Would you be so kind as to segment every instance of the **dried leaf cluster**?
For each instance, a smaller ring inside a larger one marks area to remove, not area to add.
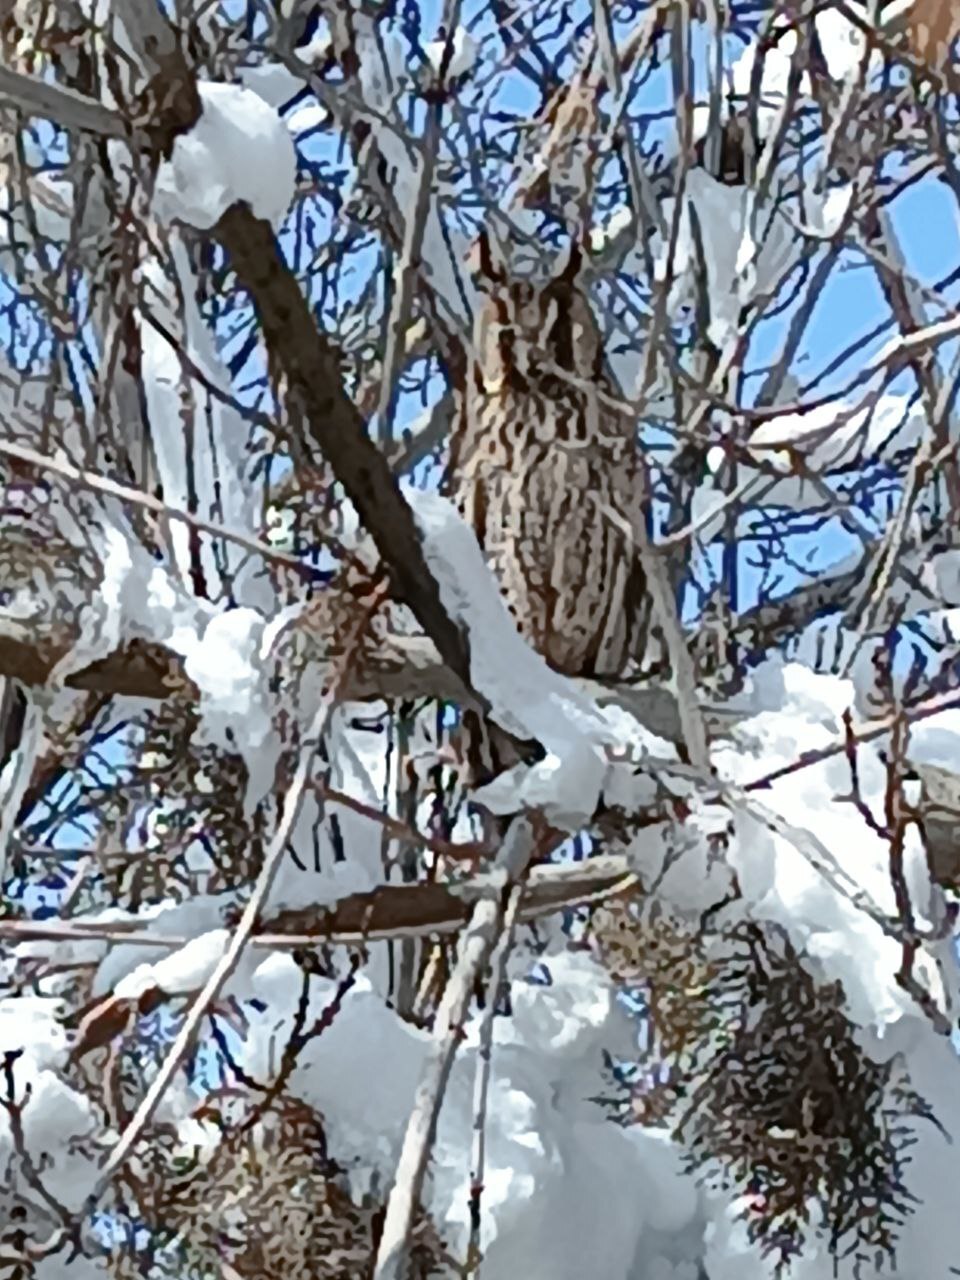
[[[745,1196],[748,1233],[782,1268],[801,1252],[814,1205],[825,1221],[833,1248],[875,1258],[894,1257],[898,1226],[913,1209],[903,1179],[916,1118],[933,1119],[895,1060],[881,1066],[864,1055],[843,1007],[843,993],[838,985],[817,985],[786,940],[750,925],[712,939],[691,923],[625,900],[596,911],[592,928],[595,945],[616,979],[639,996],[650,1024],[650,1042],[633,1072],[615,1071],[624,1090],[618,1104],[624,1123],[667,1123],[686,1146],[688,1163],[711,1189],[737,1189]]]

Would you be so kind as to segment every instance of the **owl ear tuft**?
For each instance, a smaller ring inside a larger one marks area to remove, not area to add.
[[[482,282],[503,283],[506,278],[503,268],[502,255],[484,226],[480,231],[469,252],[467,258],[470,271],[477,283],[482,286]]]
[[[584,265],[584,255],[582,243],[579,238],[572,238],[567,251],[566,260],[555,278],[560,281],[570,284],[576,283]]]

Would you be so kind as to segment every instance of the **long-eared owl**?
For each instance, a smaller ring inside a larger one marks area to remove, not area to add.
[[[621,675],[638,648],[645,596],[643,571],[630,534],[631,512],[640,510],[640,479],[633,423],[602,397],[609,388],[603,373],[601,336],[589,301],[578,282],[580,255],[573,249],[565,269],[542,285],[507,275],[494,261],[490,243],[483,234],[475,247],[473,267],[482,296],[474,327],[474,367],[470,372],[451,443],[451,492],[466,520],[472,525],[519,631],[560,673],[583,676]]]

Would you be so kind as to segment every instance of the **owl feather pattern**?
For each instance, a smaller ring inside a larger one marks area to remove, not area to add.
[[[476,365],[464,395],[451,446],[452,491],[463,515],[473,527],[519,630],[556,670],[572,676],[621,675],[637,648],[644,594],[643,572],[626,526],[640,499],[640,478],[632,424],[603,401],[602,340],[588,300],[576,281],[580,257],[573,253],[568,267],[542,287],[522,279],[510,279],[490,265],[489,246],[480,242],[481,282],[485,295],[477,314],[474,338]]]

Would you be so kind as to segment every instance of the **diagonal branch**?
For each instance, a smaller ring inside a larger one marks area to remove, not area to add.
[[[383,454],[369,437],[361,415],[344,390],[335,349],[317,327],[298,282],[284,262],[270,224],[257,220],[248,207],[236,205],[223,215],[213,232],[228,252],[240,282],[248,290],[262,325],[266,345],[287,379],[287,395],[298,399],[313,446],[323,454],[375,543],[389,571],[396,593],[406,602],[452,672],[469,688],[470,682],[469,654],[465,637],[443,609],[437,584],[427,566],[415,521]]]
[[[283,798],[282,813],[264,857],[263,865],[228,946],[189,1010],[171,1048],[145,1093],[133,1117],[110,1154],[88,1199],[88,1209],[92,1210],[99,1203],[115,1173],[127,1162],[194,1041],[207,1012],[234,971],[253,933],[287,849],[289,840],[299,816],[316,754],[325,735],[333,712],[341,697],[339,679],[334,678],[320,705],[304,739],[296,769]],[[342,670],[347,669],[352,650],[384,596],[381,589],[361,612],[353,628]]]
[[[43,117],[66,129],[91,133],[99,137],[124,139],[135,144],[147,141],[121,114],[71,88],[40,80],[4,66],[0,66],[0,100],[19,111]]]
[[[241,285],[248,291],[261,323],[270,358],[285,377],[288,397],[298,402],[313,447],[323,455],[371,535],[389,572],[396,594],[407,603],[445,663],[466,689],[471,686],[467,639],[443,609],[437,585],[426,563],[412,512],[402,496],[385,457],[369,437],[362,416],[344,389],[336,349],[318,327],[303,293],[282,255],[270,225],[255,218],[249,206],[238,204],[227,210],[212,232],[227,251]],[[147,0],[124,0],[118,7],[129,37],[157,70],[143,99],[153,106],[150,135],[170,146],[177,135],[192,126],[199,113],[196,81],[180,53],[164,16]]]
[[[503,877],[503,893],[499,899],[478,902],[460,941],[458,961],[445,989],[437,1014],[433,1039],[429,1048],[399,1157],[395,1181],[389,1197],[374,1272],[374,1280],[399,1280],[403,1277],[415,1213],[419,1202],[436,1125],[458,1045],[463,1041],[463,1030],[476,982],[482,974],[504,926],[504,912],[510,888],[522,879],[537,845],[529,819],[520,816],[511,823],[496,863]]]

